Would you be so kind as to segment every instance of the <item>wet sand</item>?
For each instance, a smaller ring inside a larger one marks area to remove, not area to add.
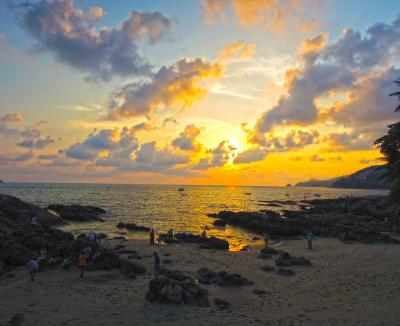
[[[147,241],[131,240],[127,242],[115,240],[106,242],[111,248],[117,244],[125,244],[127,249],[135,249],[143,258],[138,261],[146,265],[148,272],[133,279],[125,278],[119,270],[87,272],[85,278],[80,279],[77,266],[66,272],[59,268],[38,273],[35,282],[31,283],[24,267],[13,271],[14,276],[0,279],[0,325],[5,325],[16,313],[25,316],[22,325],[398,325],[400,313],[400,246],[383,244],[345,244],[335,239],[316,239],[313,251],[308,250],[304,240],[285,241],[275,247],[289,252],[292,256],[304,256],[312,261],[313,267],[293,267],[295,276],[283,276],[263,271],[259,268],[265,264],[274,266],[274,259],[262,260],[257,258],[260,248],[252,247],[246,252],[229,252],[202,250],[194,245],[164,245],[148,246]],[[255,286],[231,287],[227,288],[214,285],[204,285],[209,290],[210,308],[203,308],[195,306],[149,303],[144,299],[148,284],[152,276],[152,253],[155,249],[160,253],[161,260],[170,259],[172,263],[164,266],[194,274],[201,267],[238,273],[254,281]],[[213,302],[216,297],[228,301],[233,305],[230,310],[219,311]],[[256,295],[254,289],[266,290],[266,295]]]

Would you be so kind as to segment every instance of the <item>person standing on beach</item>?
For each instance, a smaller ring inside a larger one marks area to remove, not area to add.
[[[37,261],[38,260],[32,259],[27,263],[27,267],[30,275],[31,282],[35,281],[34,280],[35,275],[38,270],[39,266],[39,265]]]
[[[153,227],[150,231],[150,245],[155,245],[154,237],[155,237],[154,231]]]
[[[86,268],[86,266],[88,255],[83,251],[82,251],[79,257],[79,268],[81,272],[80,275],[81,278],[85,277],[84,276],[84,272]]]
[[[160,259],[158,254],[156,253],[158,252],[154,252],[154,277],[157,278],[158,278],[160,270]]]
[[[308,249],[311,249],[309,250],[313,249],[312,242],[314,238],[314,236],[311,230],[308,230],[306,236],[308,244]]]

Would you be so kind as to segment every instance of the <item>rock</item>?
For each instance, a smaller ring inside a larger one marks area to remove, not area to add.
[[[149,232],[150,230],[150,228],[143,226],[136,225],[135,223],[126,223],[120,222],[117,224],[117,228],[125,228],[130,231],[140,231]]]
[[[235,273],[231,274],[225,271],[215,272],[205,267],[198,270],[199,282],[205,284],[215,283],[221,286],[233,286],[248,285],[252,285],[255,283],[245,278],[240,275]]]
[[[162,294],[164,294],[166,299],[171,302],[177,304],[182,302],[183,298],[183,288],[179,285],[174,283],[170,283],[168,284],[167,284],[163,287]]]
[[[47,209],[55,212],[63,219],[69,221],[80,222],[99,221],[103,221],[99,216],[105,213],[106,211],[98,207],[89,205],[84,206],[82,205],[70,205],[52,204],[47,207]]]
[[[225,240],[212,236],[213,237],[208,238],[206,242],[207,245],[214,249],[229,250],[229,242]]]
[[[276,270],[276,268],[272,266],[266,265],[265,265],[261,267],[261,270],[268,272],[272,272]]]
[[[271,259],[272,257],[272,255],[268,253],[261,252],[257,257],[259,259]]]
[[[29,226],[31,217],[36,216],[38,219],[39,224],[47,226],[53,226],[69,224],[65,220],[46,211],[38,206],[25,202],[18,198],[4,194],[0,194],[0,200],[1,224],[8,224],[12,225],[19,224]]]
[[[262,296],[263,295],[267,294],[267,291],[260,289],[254,289],[253,292],[254,294]]]
[[[277,273],[278,275],[291,276],[295,274],[296,273],[292,270],[283,268],[279,268],[277,271]]]
[[[223,220],[219,219],[220,220],[215,220],[213,223],[214,226],[221,227],[225,227],[227,223],[225,222],[227,221]]]
[[[277,255],[281,252],[273,248],[267,246],[262,249],[261,248],[261,253],[265,254],[276,255]]]
[[[275,264],[278,266],[292,266],[296,265],[301,266],[311,266],[311,261],[303,257],[292,257],[286,252],[282,252],[279,257],[275,260]]]
[[[121,259],[121,272],[124,273],[132,272],[136,274],[142,274],[146,273],[146,269],[143,265],[136,262],[124,259]]]
[[[215,297],[214,302],[217,308],[221,310],[225,310],[231,308],[232,304],[227,301],[222,299],[216,298]]]
[[[183,273],[179,271],[171,271],[168,273],[164,272],[157,278],[153,278],[149,283],[148,291],[146,294],[146,298],[149,302],[172,303],[178,304],[183,303],[190,305],[197,303],[198,306],[209,306],[208,297],[208,291],[196,284],[194,280],[188,277],[182,277]]]

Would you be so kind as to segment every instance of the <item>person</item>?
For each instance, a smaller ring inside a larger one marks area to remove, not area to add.
[[[314,237],[312,231],[310,230],[308,230],[306,236],[308,244],[308,249],[311,249],[309,250],[313,249],[312,242]]]
[[[81,272],[80,275],[81,279],[82,278],[84,277],[84,273],[86,266],[88,255],[84,252],[86,251],[81,251],[81,253],[79,257],[79,268]]]
[[[64,259],[61,265],[61,266],[65,272],[66,271],[67,271],[72,264],[72,262],[68,257]]]
[[[88,240],[91,241],[95,241],[96,239],[95,233],[92,231],[90,231],[87,237]]]
[[[153,227],[150,231],[150,245],[155,245],[154,237],[155,237],[154,231]]]
[[[160,259],[158,254],[156,253],[158,252],[154,252],[154,277],[157,278],[158,278],[160,270]]]
[[[204,228],[202,233],[201,234],[200,246],[204,246],[205,245],[207,240],[206,229]]]
[[[27,266],[30,276],[31,280],[32,283],[34,281],[35,275],[39,268],[39,265],[37,261],[38,260],[32,259],[28,261]]]
[[[169,240],[172,240],[173,238],[173,229],[172,228],[167,232],[167,236]]]
[[[30,220],[30,225],[32,226],[36,226],[38,223],[38,221],[36,216],[32,216]]]

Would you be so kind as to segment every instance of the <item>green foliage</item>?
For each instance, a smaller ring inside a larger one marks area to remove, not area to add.
[[[389,180],[394,182],[390,194],[391,198],[395,200],[400,200],[400,121],[396,123],[388,126],[389,129],[387,134],[377,139],[375,143],[380,149],[380,151],[383,155],[386,162],[386,167],[387,171],[386,176]],[[396,96],[400,99],[400,91],[390,94],[390,96]],[[400,88],[400,78],[395,81]],[[400,112],[400,105],[394,110]]]
[[[397,96],[400,102],[400,91],[395,92],[388,95],[390,96]],[[400,78],[396,80],[395,79],[395,83],[400,87]],[[396,107],[395,111],[400,111],[400,104]]]
[[[400,180],[397,180],[392,187],[391,191],[390,192],[390,197],[395,201],[398,203],[400,202]]]

